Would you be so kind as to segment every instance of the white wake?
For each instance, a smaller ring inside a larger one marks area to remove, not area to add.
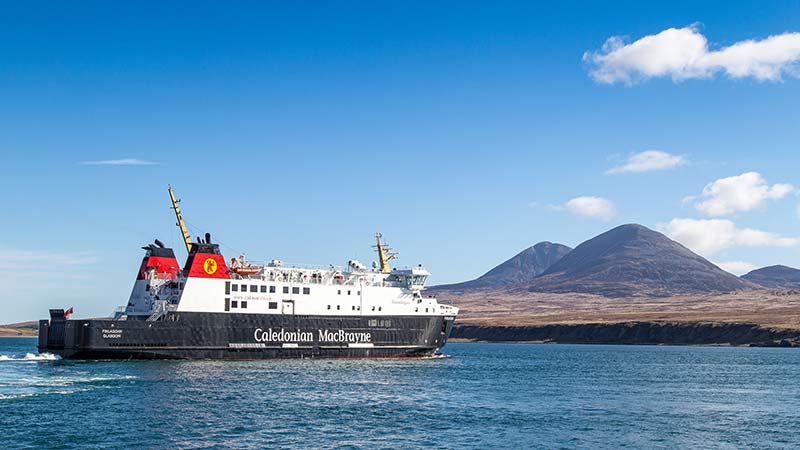
[[[53,361],[61,359],[59,356],[49,353],[35,354],[31,353],[27,353],[23,358],[13,356],[5,355],[0,355],[0,362],[28,361]]]

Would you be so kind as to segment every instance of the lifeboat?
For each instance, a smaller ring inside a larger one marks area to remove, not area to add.
[[[238,258],[232,258],[230,271],[237,274],[245,276],[250,276],[255,275],[262,271],[263,267],[255,266],[245,262],[244,256],[243,255]]]
[[[261,267],[251,266],[241,267],[231,268],[230,271],[236,273],[240,275],[245,275],[249,276],[258,274],[262,269]]]

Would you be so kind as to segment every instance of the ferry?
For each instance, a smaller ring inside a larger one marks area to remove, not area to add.
[[[247,261],[242,255],[227,262],[209,233],[193,241],[188,232],[173,190],[169,186],[168,191],[188,255],[184,266],[179,265],[174,251],[158,239],[142,248],[145,252],[128,303],[116,310],[113,317],[100,319],[71,319],[71,309],[50,309],[49,318],[39,321],[38,349],[40,353],[52,353],[68,359],[253,359],[296,358],[384,358],[433,356],[446,344],[458,313],[458,307],[438,303],[435,297],[423,294],[425,283],[430,274],[421,264],[410,268],[392,268],[389,263],[398,256],[385,244],[379,232],[374,238],[378,260],[369,267],[355,260],[349,260],[345,267],[284,265],[280,260],[258,263]]]

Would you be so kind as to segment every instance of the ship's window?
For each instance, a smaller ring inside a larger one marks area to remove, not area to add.
[[[258,286],[256,285],[251,285],[250,288],[250,292],[252,293],[256,293],[258,290]]]
[[[415,312],[418,312],[419,310],[418,306],[416,309],[415,307]]]
[[[327,309],[330,310],[331,309],[331,305],[327,305]]]
[[[347,295],[351,295],[351,291],[349,289],[347,292]]]
[[[355,307],[353,304],[352,309],[354,311],[355,311]]]
[[[241,286],[241,292],[247,292],[247,285],[243,284]]]
[[[269,309],[277,309],[277,302],[269,302],[269,306],[268,304]]]
[[[339,290],[337,291],[337,295],[341,295],[341,292],[343,291]]]
[[[288,286],[284,286],[283,288],[283,292],[284,294],[288,294],[289,292],[289,288]]]
[[[232,284],[232,290],[233,292],[237,292],[238,290],[238,285],[234,284],[233,286]]]
[[[361,295],[361,291],[357,291],[357,295],[361,296],[359,295]]]
[[[361,308],[359,305],[356,309],[358,310],[356,311],[360,311],[360,307]]]
[[[230,294],[231,284],[228,280],[225,284],[225,294],[228,295]]]
[[[247,301],[242,301],[241,304],[241,308],[247,308]]]
[[[261,287],[260,285],[260,292],[262,293],[266,293],[267,291],[267,287],[266,285],[262,285]]]
[[[233,300],[231,303],[231,307],[233,308],[237,308],[238,306],[238,302],[237,300]]]
[[[337,305],[337,310],[340,310],[340,305]]]
[[[300,288],[298,287],[293,287],[292,289],[292,293],[295,294],[299,294],[300,292]]]
[[[145,289],[147,290],[145,291],[150,291],[151,286],[148,284],[147,284]]]
[[[381,311],[382,309],[382,307],[378,307],[378,311]]]
[[[428,312],[428,308],[426,308],[425,310],[426,314]]]
[[[372,306],[372,311],[375,311],[375,306]]]
[[[225,298],[225,311],[230,311],[230,300],[229,298]]]
[[[307,295],[310,294],[310,288],[306,287],[304,287],[303,290],[303,294]]]
[[[274,286],[269,286],[269,292],[271,293],[275,293],[276,291],[276,287]]]

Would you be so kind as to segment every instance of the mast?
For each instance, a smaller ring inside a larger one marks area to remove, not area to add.
[[[375,248],[377,249],[380,265],[380,272],[386,274],[391,273],[391,267],[389,266],[389,262],[397,257],[397,253],[392,252],[392,249],[380,241],[382,237],[381,233],[376,233],[376,243]]]
[[[177,201],[172,188],[168,184],[168,190],[172,204],[172,208],[174,211],[178,222],[176,224],[180,229],[182,233],[187,251],[187,253],[191,251],[192,242],[181,214],[180,210],[178,206],[179,200]]]

